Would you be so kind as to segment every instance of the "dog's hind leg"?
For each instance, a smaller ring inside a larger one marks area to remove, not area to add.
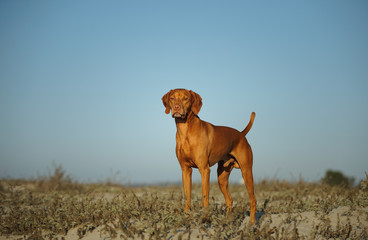
[[[219,187],[224,196],[227,208],[227,212],[231,212],[232,210],[232,205],[233,201],[230,194],[228,187],[228,182],[229,176],[234,166],[234,164],[233,163],[229,164],[227,164],[225,168],[224,163],[225,162],[221,161],[218,164],[217,175],[218,173],[218,181]]]
[[[253,160],[253,156],[251,148],[246,139],[244,137],[244,141],[241,141],[231,154],[235,157],[240,167],[242,174],[248,193],[250,201],[250,215],[251,223],[255,223],[256,204],[256,200],[254,192],[254,183],[252,171]]]

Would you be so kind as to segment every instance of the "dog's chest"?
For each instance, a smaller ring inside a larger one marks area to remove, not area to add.
[[[190,135],[185,137],[181,136],[177,136],[177,143],[176,150],[177,156],[179,161],[183,161],[191,167],[197,168],[198,166],[199,161],[203,160],[202,158],[207,155],[207,149],[206,149],[202,147],[207,145],[205,144],[200,144],[198,140],[200,140],[199,139],[195,137],[191,137]]]
[[[186,164],[187,166],[197,168],[198,166],[196,162],[197,159],[194,158],[195,154],[193,154],[193,150],[191,147],[189,142],[185,141],[177,145],[177,156],[180,163],[181,161],[181,164],[185,162],[185,166]]]
[[[189,138],[187,137],[178,136],[177,139],[177,153],[178,153],[180,157],[189,158],[191,158],[191,155],[193,147]]]

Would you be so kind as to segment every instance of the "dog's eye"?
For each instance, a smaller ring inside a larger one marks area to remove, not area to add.
[[[183,100],[187,101],[188,99],[188,97],[184,97]]]
[[[175,99],[172,95],[172,97],[170,97],[170,100],[174,100]]]

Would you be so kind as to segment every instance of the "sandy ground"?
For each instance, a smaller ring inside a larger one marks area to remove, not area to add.
[[[268,228],[274,231],[269,233],[274,236],[277,231],[281,232],[283,228],[293,229],[296,226],[299,236],[313,239],[314,231],[318,225],[318,229],[323,230],[326,219],[334,230],[340,228],[348,227],[350,224],[352,227],[351,231],[359,234],[362,230],[362,226],[368,226],[368,208],[358,208],[352,212],[349,207],[339,207],[334,209],[333,209],[327,214],[312,211],[310,212],[306,212],[287,214],[277,214],[257,213],[257,217],[261,226],[268,225]],[[173,232],[173,230],[169,232],[166,239],[174,240],[181,239],[202,239],[203,234],[204,235],[203,239],[211,239],[198,229],[192,229],[190,233],[182,229],[180,229]],[[104,230],[104,227],[99,227],[91,231],[87,232],[82,239],[99,240],[115,239]],[[61,235],[55,236],[59,239],[79,239],[78,232],[78,227],[69,231],[67,235]],[[240,229],[252,227],[248,223],[250,217],[246,216]],[[21,236],[12,236],[6,237],[2,236],[0,239],[25,239]],[[156,239],[154,236],[145,235],[144,239]],[[116,239],[119,239],[122,232],[117,231]],[[212,233],[216,230],[214,229],[207,229]],[[141,237],[137,236],[136,238],[142,239]]]
[[[301,239],[322,239],[323,233],[326,229],[336,231],[338,236],[338,231],[346,229],[351,233],[348,238],[358,239],[355,236],[360,234],[368,228],[368,207],[361,207],[341,206],[330,209],[328,212],[320,211],[304,211],[291,213],[274,214],[267,212],[267,207],[265,212],[257,212],[256,216],[258,225],[255,227],[249,224],[249,216],[245,215],[244,220],[240,226],[239,231],[251,229],[266,229],[271,237],[277,239],[277,236],[281,236],[283,232],[292,232]],[[189,231],[183,228],[173,229],[166,233],[166,237],[162,238],[146,233],[142,236],[137,235],[129,239],[168,239],[172,240],[181,239],[212,239],[218,229],[208,228],[204,232],[199,227],[193,228]],[[114,237],[106,230],[106,226],[100,226],[92,230],[84,231],[82,239],[100,240],[111,239],[126,239],[123,231],[117,231]],[[80,233],[82,227],[79,226],[68,231],[67,235],[57,235],[52,239],[79,239]],[[148,188],[134,190],[135,197],[144,198],[152,189]],[[218,190],[214,189],[213,193],[215,204],[223,204],[223,198]],[[31,239],[21,235],[11,235],[9,236],[0,236],[0,239]],[[104,199],[111,200],[116,197],[116,193],[104,193]],[[263,202],[266,197],[273,193],[261,192],[265,197],[260,197],[259,203]],[[247,197],[246,193],[240,192],[238,197]],[[166,190],[166,194],[170,194],[172,190]],[[240,235],[238,237],[233,239],[240,239]],[[206,233],[210,233],[211,237]],[[293,239],[292,235],[289,239]],[[18,189],[20,191],[25,189]],[[175,191],[181,191],[176,189]],[[236,201],[233,203],[236,205]]]

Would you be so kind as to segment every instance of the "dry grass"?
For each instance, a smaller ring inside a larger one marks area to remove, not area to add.
[[[258,223],[254,226],[248,225],[249,215],[249,200],[244,186],[231,185],[230,190],[234,200],[234,211],[227,216],[223,197],[216,184],[212,184],[210,206],[204,210],[200,207],[201,186],[193,185],[192,208],[190,215],[183,214],[184,202],[181,186],[126,187],[115,184],[81,184],[74,181],[60,168],[55,170],[54,174],[37,180],[1,180],[0,185],[0,238],[23,239],[46,239],[91,238],[104,236],[126,239],[330,239],[368,239],[368,178],[357,187],[352,188],[332,187],[325,184],[300,182],[292,183],[281,181],[262,181],[255,186],[258,203],[257,208]]]

